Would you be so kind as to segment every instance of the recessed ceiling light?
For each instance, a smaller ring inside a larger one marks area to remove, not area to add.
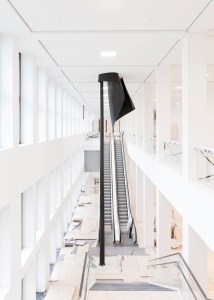
[[[156,99],[154,99],[153,102],[156,102]]]
[[[101,51],[101,57],[116,57],[116,51]]]
[[[174,89],[181,90],[184,88],[182,86],[176,86],[176,88]]]
[[[207,73],[206,76],[207,77],[211,74]]]

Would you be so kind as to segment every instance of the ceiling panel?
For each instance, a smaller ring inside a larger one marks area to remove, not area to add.
[[[112,66],[119,65],[133,65],[137,66],[146,65],[157,65],[173,45],[183,36],[183,32],[169,33],[170,32],[154,33],[150,33],[105,33],[104,34],[98,33],[88,33],[70,34],[62,39],[56,36],[51,39],[42,39],[42,43],[60,66],[81,66],[108,65]],[[100,56],[101,51],[116,51],[117,55],[113,58]]]
[[[65,0],[56,1],[50,0],[10,0],[32,29],[37,31],[44,30],[48,31],[52,30],[116,30],[172,30],[181,29],[185,30],[193,20],[202,10],[209,1],[209,0],[151,0],[116,0],[91,0],[71,1]]]
[[[78,67],[64,68],[63,70],[72,82],[91,82],[95,83],[98,82],[98,76],[100,73],[111,72],[115,72],[119,73],[120,76],[124,78],[125,82],[128,81],[144,81],[145,79],[150,73],[153,69],[153,67],[131,67],[125,66],[127,67],[119,66],[115,67],[103,66],[95,66],[97,67],[84,68],[84,71],[83,69]]]

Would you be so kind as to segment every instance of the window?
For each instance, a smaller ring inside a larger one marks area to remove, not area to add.
[[[43,69],[38,69],[37,76],[37,112],[36,110],[37,116],[37,141],[40,142],[45,141],[46,139],[46,110],[47,86],[47,75],[45,70]]]

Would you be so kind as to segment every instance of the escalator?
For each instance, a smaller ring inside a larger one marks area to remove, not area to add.
[[[111,178],[110,158],[110,141],[106,141],[104,144],[104,224],[106,229],[111,228],[112,223],[111,210]]]
[[[117,198],[118,204],[119,220],[121,229],[126,230],[127,225],[128,221],[128,212],[127,203],[126,188],[125,183],[124,168],[122,154],[122,148],[120,139],[116,140],[115,141],[115,150],[116,168],[117,188]]]
[[[132,218],[131,210],[128,187],[125,158],[124,148],[123,141],[123,137],[121,134],[119,137],[113,136],[108,140],[105,141],[104,148],[104,208],[105,206],[104,217],[105,231],[108,237],[110,234],[111,243],[123,245],[129,238],[132,238],[134,245],[137,241],[137,235],[133,217]]]

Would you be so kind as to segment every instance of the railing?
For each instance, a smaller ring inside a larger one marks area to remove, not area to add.
[[[185,300],[209,300],[196,278],[186,262],[183,257],[180,253],[176,253],[170,255],[151,260],[149,262],[148,268],[150,271],[150,277],[152,282],[155,283],[173,287],[178,288],[180,292]]]
[[[85,274],[87,260],[88,252],[86,252],[85,255],[83,267],[81,279],[79,291],[79,299],[81,298],[83,289]]]
[[[88,133],[86,138],[84,139],[86,140],[94,138],[98,138],[100,134],[99,132],[97,133]]]
[[[124,177],[125,181],[126,195],[127,204],[128,214],[128,221],[127,228],[129,232],[129,236],[130,238],[132,237],[135,244],[137,241],[137,233],[136,228],[134,223],[134,219],[131,212],[131,208],[130,201],[128,185],[127,174],[126,166],[125,155],[123,139],[123,136],[124,132],[121,132],[120,137],[121,139],[122,155],[124,170]]]
[[[95,279],[93,276],[93,272],[89,272],[93,269],[96,269],[96,266],[94,262],[94,258],[86,253],[83,268],[81,281],[79,293],[79,298],[77,299],[85,300],[87,299],[89,288],[95,283]]]
[[[201,183],[210,184],[213,189],[214,167],[214,150],[213,148],[203,147],[198,146],[193,149],[196,151],[196,156],[195,156],[197,168],[197,174],[196,174],[198,181],[199,179]]]
[[[114,239],[114,243],[120,243],[121,241],[121,233],[120,229],[119,216],[117,198],[117,188],[116,173],[115,154],[115,150],[114,137],[112,133],[111,138],[111,145],[110,143],[111,151],[111,176],[111,201],[112,217],[113,231]]]

